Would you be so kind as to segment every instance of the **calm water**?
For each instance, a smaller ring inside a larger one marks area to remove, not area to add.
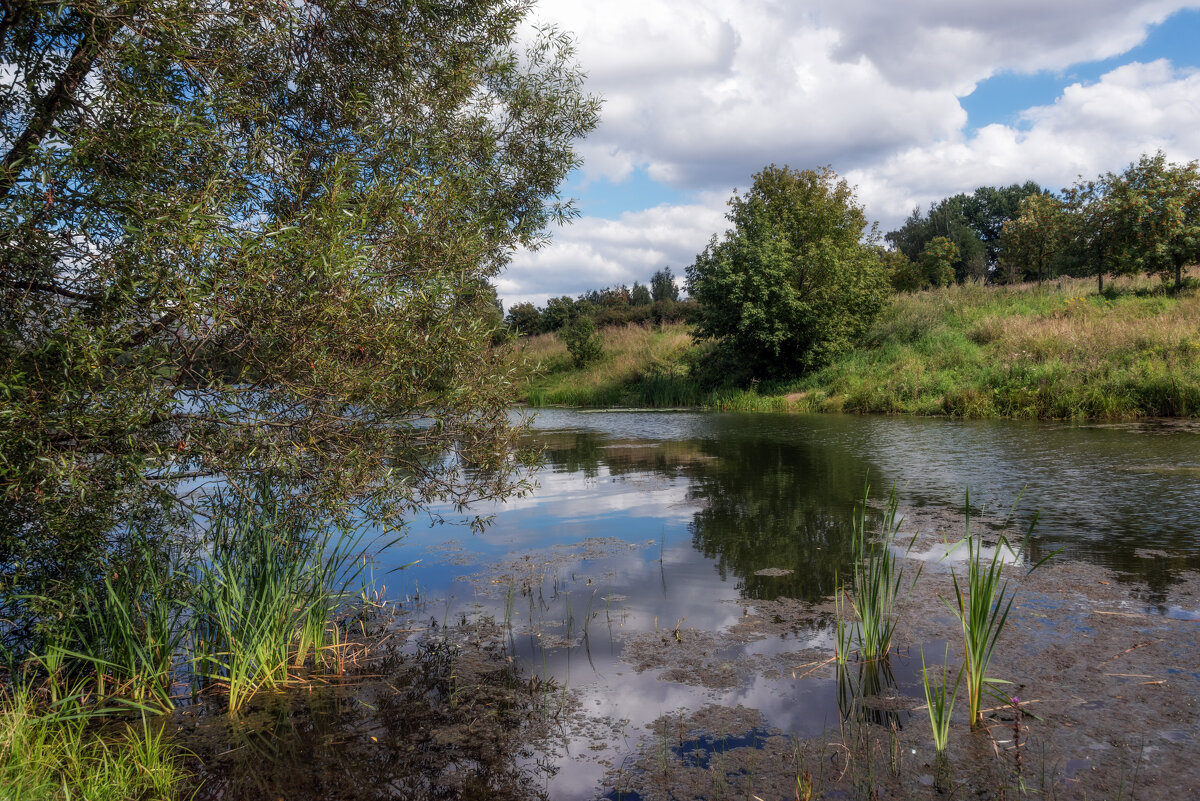
[[[816,735],[838,719],[837,693],[832,681],[795,682],[786,671],[807,648],[830,648],[830,633],[825,625],[746,643],[716,642],[713,664],[780,664],[783,671],[761,670],[734,682],[675,682],[665,666],[636,671],[630,644],[680,629],[725,632],[746,613],[742,601],[783,597],[818,601],[831,595],[835,572],[847,569],[849,516],[868,480],[877,498],[894,484],[903,504],[920,512],[960,511],[968,485],[975,514],[1007,511],[1020,496],[1016,517],[1023,522],[1040,513],[1033,540],[1034,555],[1061,547],[1066,557],[1101,564],[1144,586],[1148,606],[1173,615],[1169,587],[1182,570],[1200,568],[1200,427],[1149,423],[1123,426],[1077,426],[903,418],[544,410],[535,419],[533,437],[547,451],[537,490],[528,497],[472,510],[495,518],[481,536],[455,525],[415,526],[403,544],[383,555],[377,578],[394,598],[419,598],[419,615],[432,622],[492,617],[512,623],[512,649],[527,671],[554,676],[577,694],[597,725],[580,732],[540,775],[556,798],[589,798],[605,791],[605,761],[615,764],[646,738],[653,719],[713,703],[759,709],[767,726],[804,736]],[[916,667],[902,657],[895,664],[895,682],[911,693]],[[760,573],[771,568],[794,571],[779,577]],[[418,565],[388,572],[417,558]]]

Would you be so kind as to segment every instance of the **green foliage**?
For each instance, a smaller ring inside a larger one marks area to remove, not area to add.
[[[513,305],[509,310],[506,320],[509,329],[519,336],[527,336],[537,333],[541,330],[541,317],[538,309],[532,302],[524,302]]]
[[[722,241],[715,237],[688,270],[688,291],[701,305],[696,322],[697,337],[716,340],[731,362],[739,363],[747,378],[789,375],[821,366],[850,349],[873,319],[887,295],[887,280],[873,249],[875,235],[847,183],[828,168],[800,171],[772,165],[756,175],[751,190],[731,198],[728,218],[734,225]]]
[[[1185,164],[1168,163],[1160,150],[1155,156],[1144,156],[1119,176],[1108,176],[1105,181],[1108,188],[1107,204],[1115,223],[1110,230],[1113,237],[1113,256],[1124,272],[1141,271],[1162,276],[1164,280],[1173,276],[1177,290],[1182,286],[1182,267],[1200,262],[1200,162],[1193,161]]]
[[[563,296],[555,298],[549,298],[546,307],[541,313],[540,328],[541,332],[550,332],[557,331],[565,327],[579,314],[575,300],[568,296]]]
[[[881,266],[888,276],[893,289],[898,292],[913,292],[926,288],[929,284],[928,278],[918,264],[914,262],[898,250],[883,250],[880,254]]]
[[[0,689],[0,784],[5,798],[33,801],[69,801],[74,798],[95,801],[124,801],[135,798],[150,801],[168,801],[177,797],[176,789],[184,777],[179,753],[166,742],[161,729],[153,732],[147,724],[123,726],[123,731],[99,730],[89,725],[91,719],[105,712],[82,706],[83,689],[37,685],[24,681]]]
[[[1062,249],[1067,239],[1067,218],[1062,201],[1050,195],[1037,194],[1026,197],[1021,202],[1019,215],[1003,224],[1000,246],[1000,274],[1008,283],[1033,279],[1041,281],[1059,274]]]
[[[1014,184],[1004,187],[979,186],[971,195],[960,193],[931,205],[924,215],[916,208],[900,228],[887,234],[885,239],[911,260],[919,262],[921,254],[932,239],[939,236],[947,238],[959,248],[959,255],[954,264],[955,280],[961,282],[971,278],[984,279],[997,260],[1003,223],[1017,216],[1021,199],[1044,191],[1035,183],[1031,181],[1024,184]]]
[[[665,267],[660,270],[656,271],[651,278],[650,285],[653,302],[674,301],[679,301],[679,291],[670,267]]]
[[[652,296],[649,288],[635,281],[630,293],[630,304],[634,306],[644,306],[652,303]]]
[[[949,286],[955,282],[955,264],[960,262],[960,249],[956,244],[946,237],[938,236],[930,240],[920,254],[919,262],[926,281],[929,285],[937,287]]]
[[[27,631],[27,609],[17,600],[58,580],[92,575],[117,521],[168,530],[181,522],[175,488],[199,477],[245,486],[265,467],[303,491],[305,503],[338,514],[393,519],[436,499],[500,494],[513,488],[506,367],[490,349],[496,314],[484,290],[517,246],[538,247],[550,222],[570,218],[574,209],[555,200],[558,185],[578,162],[573,143],[596,124],[598,101],[582,92],[569,38],[545,29],[520,53],[513,47],[530,5],[523,0],[424,3],[384,0],[322,5],[202,1],[195,3],[22,5],[0,28],[0,61],[21,65],[22,78],[0,87],[0,384],[0,562],[9,631]],[[436,458],[453,445],[465,458]]]
[[[1064,271],[1075,276],[1095,275],[1097,279],[1098,291],[1104,292],[1104,275],[1121,272],[1128,273],[1129,265],[1120,263],[1116,256],[1116,220],[1113,207],[1109,202],[1109,177],[1102,176],[1096,180],[1080,181],[1063,191],[1063,197],[1066,213],[1063,233],[1064,239],[1061,261]]]
[[[571,324],[562,330],[561,336],[571,356],[575,368],[581,368],[600,360],[603,356],[603,342],[597,331],[594,323],[590,316],[580,316]]]

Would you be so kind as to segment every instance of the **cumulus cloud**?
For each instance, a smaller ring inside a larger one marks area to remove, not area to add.
[[[620,181],[642,167],[656,180],[683,189],[724,189],[772,161],[807,166],[829,163],[844,171],[871,162],[890,152],[957,135],[968,121],[959,101],[982,80],[1003,71],[1060,70],[1077,63],[1116,55],[1144,41],[1148,28],[1181,8],[1200,7],[1200,0],[1065,0],[1047,5],[1041,0],[1012,0],[1006,3],[963,3],[958,0],[928,0],[883,4],[868,0],[826,0],[802,5],[774,0],[692,0],[684,13],[672,0],[612,0],[598,5],[566,0],[543,0],[536,14],[577,33],[580,61],[589,73],[589,87],[606,98],[602,124],[583,147],[586,175]]]
[[[772,160],[809,165],[880,154],[891,148],[949,134],[965,122],[965,115],[952,92],[898,85],[866,58],[847,59],[834,56],[842,35],[836,29],[803,19],[788,19],[771,0],[694,0],[682,14],[679,5],[669,0],[612,0],[603,4],[583,4],[567,0],[551,0],[538,7],[538,15],[577,33],[580,61],[589,75],[589,88],[605,97],[602,125],[583,146],[586,176],[620,180],[642,167],[656,180],[684,189],[725,189]]]
[[[615,220],[584,218],[555,234],[555,243],[539,253],[519,253],[498,287],[507,304],[645,279],[666,264],[681,273],[713,234],[725,230],[724,204],[733,186],[745,187],[753,173],[772,162],[804,168],[828,163],[858,186],[860,199],[885,231],[896,226],[912,208],[976,186],[1034,180],[1055,189],[1105,170],[1119,170],[1142,153],[1162,149],[1176,161],[1200,156],[1200,77],[1164,61],[1121,66],[1093,83],[1068,85],[1054,104],[1027,109],[1014,124],[970,129],[960,101],[983,79],[1005,72],[1055,71],[1119,54],[1144,41],[1148,29],[1182,8],[1200,8],[1200,0],[1014,0],[1001,4],[974,4],[951,0],[913,0],[888,5],[866,0],[816,0],[806,5],[777,0],[694,0],[683,9],[671,0],[609,0],[603,4],[542,0],[535,15],[575,33],[590,89],[606,99],[600,128],[582,144],[583,183],[604,179],[620,184],[636,171],[686,194],[687,203],[624,214]]]
[[[543,306],[547,297],[563,295],[573,296],[587,290],[639,281],[646,284],[654,272],[668,265],[679,277],[712,236],[726,227],[724,216],[726,197],[707,193],[688,205],[663,205],[647,210],[625,213],[615,220],[592,217],[581,218],[570,226],[556,231],[554,244],[537,252],[519,252],[498,282],[497,288],[507,307],[526,300]]]
[[[914,207],[985,184],[998,185],[1033,179],[1050,189],[1059,190],[1081,177],[1090,178],[1105,171],[1119,171],[1142,154],[1163,150],[1172,161],[1188,161],[1200,155],[1200,70],[1176,68],[1162,60],[1146,64],[1132,63],[1110,71],[1093,84],[1071,84],[1052,105],[1031,108],[1022,113],[1020,126],[990,125],[974,132],[902,150],[879,162],[848,172],[848,180],[858,185],[860,198],[886,229],[896,226]]]

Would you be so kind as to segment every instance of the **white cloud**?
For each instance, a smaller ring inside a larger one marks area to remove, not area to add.
[[[1075,84],[1068,86],[1054,104],[1025,110],[1020,126],[989,125],[970,135],[964,134],[901,151],[879,162],[848,172],[848,179],[859,186],[859,196],[874,217],[880,219],[885,230],[898,224],[913,207],[985,184],[1000,185],[1032,179],[1055,191],[1073,183],[1079,175],[1088,178],[1107,171],[1119,171],[1140,155],[1162,149],[1173,161],[1188,161],[1200,155],[1200,70],[1174,68],[1163,60],[1147,64],[1135,63],[1116,68],[1091,85]]]
[[[956,136],[967,122],[958,98],[970,94],[977,82],[1002,71],[1062,70],[1073,64],[1116,55],[1142,42],[1149,27],[1180,8],[1200,7],[1200,0],[1012,0],[1006,3],[964,3],[959,0],[921,0],[883,5],[873,0],[823,0],[805,5],[775,0],[693,0],[684,12],[671,0],[611,0],[600,5],[570,0],[546,0],[535,10],[539,19],[554,21],[577,35],[580,61],[589,74],[589,88],[606,98],[602,124],[583,147],[585,175],[620,181],[641,166],[656,180],[681,188],[725,191],[770,161],[808,167],[828,163],[844,171],[867,164],[890,152]]]
[[[534,14],[574,32],[590,90],[605,97],[601,126],[582,146],[585,180],[623,181],[637,170],[694,198],[689,203],[624,214],[616,220],[584,218],[555,234],[555,243],[541,252],[519,254],[498,287],[507,304],[646,279],[665,264],[680,274],[714,233],[724,231],[724,203],[734,186],[745,188],[754,172],[771,162],[805,168],[829,163],[859,188],[859,198],[885,231],[897,225],[912,208],[973,187],[1034,179],[1053,189],[1106,170],[1119,170],[1142,153],[1162,148],[1176,161],[1200,157],[1200,78],[1165,62],[1123,65],[1091,84],[1071,84],[1053,104],[1026,110],[1015,125],[991,125],[972,132],[960,101],[979,81],[1002,72],[1056,70],[1120,54],[1143,41],[1149,28],[1181,8],[1200,8],[1200,0],[1014,0],[1000,5],[937,0],[882,4],[869,0],[817,0],[803,5],[781,0],[693,0],[684,10],[670,0],[611,0],[602,4],[544,0]]]
[[[1062,70],[1076,63],[1096,61],[1121,54],[1144,41],[1149,26],[1162,22],[1176,10],[1200,7],[1196,0],[1038,0],[1009,0],[1003,3],[965,3],[958,0],[912,0],[908,2],[883,4],[869,0],[826,0],[819,5],[818,19],[842,32],[835,55],[848,60],[865,56],[896,81],[910,86],[949,87],[961,94],[968,93],[973,83],[1003,70],[1028,73],[1044,70]]]
[[[663,205],[647,210],[625,213],[615,220],[587,216],[554,233],[554,243],[541,251],[518,253],[496,286],[507,307],[527,300],[543,306],[548,296],[577,295],[587,290],[637,281],[647,283],[652,273],[668,265],[676,276],[681,276],[713,234],[725,230],[724,210],[726,197],[708,193],[687,205]]]

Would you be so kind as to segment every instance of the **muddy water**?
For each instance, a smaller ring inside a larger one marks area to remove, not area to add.
[[[531,438],[546,450],[538,488],[530,496],[470,510],[494,518],[482,535],[452,524],[414,524],[405,542],[378,556],[375,580],[399,607],[396,665],[372,665],[370,691],[352,689],[324,703],[344,717],[323,716],[321,741],[308,734],[310,697],[275,711],[266,741],[309,756],[284,760],[274,770],[326,788],[319,792],[265,783],[260,797],[313,797],[401,797],[474,797],[465,778],[484,777],[485,797],[610,798],[794,797],[810,781],[816,797],[839,797],[959,788],[972,797],[1002,797],[1006,788],[1031,784],[1034,747],[1044,797],[1111,797],[1125,782],[1154,780],[1149,762],[1191,764],[1200,747],[1197,571],[1200,567],[1200,426],[1176,423],[1082,426],[889,418],[544,410],[535,419]],[[920,650],[940,662],[957,624],[942,602],[957,552],[946,559],[944,543],[963,536],[964,489],[970,486],[972,525],[989,534],[1024,532],[1037,514],[1030,545],[1034,559],[1062,548],[1052,564],[1024,581],[995,666],[1031,704],[1029,716],[990,712],[987,733],[956,735],[945,765],[932,755],[920,681]],[[892,658],[885,665],[837,667],[833,660],[833,587],[849,566],[850,515],[868,480],[875,509],[894,485],[906,517],[903,533],[918,537],[904,571],[921,578],[908,597]],[[1161,777],[1164,791],[1187,792],[1197,778],[1177,769]],[[371,776],[372,792],[350,792],[336,770]],[[422,709],[393,704],[391,717],[379,717],[385,699],[408,694]],[[422,663],[431,647],[444,656],[435,670]]]
[[[1062,548],[1058,561],[1076,561],[1113,571],[1112,582],[1126,582],[1135,609],[1187,619],[1196,605],[1171,594],[1176,583],[1200,566],[1200,427],[1161,423],[1085,426],[883,418],[546,410],[536,416],[533,438],[545,448],[546,463],[532,496],[473,511],[495,517],[483,535],[446,525],[414,530],[403,547],[382,557],[381,567],[422,559],[418,565],[383,577],[393,598],[418,599],[423,605],[414,619],[435,623],[492,618],[507,628],[509,650],[527,671],[565,683],[583,711],[543,788],[552,799],[627,795],[620,782],[664,741],[660,728],[705,708],[742,709],[756,721],[741,738],[776,732],[799,738],[820,737],[842,717],[836,671],[827,662],[832,649],[830,599],[837,575],[847,570],[849,517],[868,480],[875,500],[894,485],[910,519],[905,531],[954,540],[961,536],[964,489],[970,486],[972,512],[979,526],[1024,531],[1037,512],[1031,547],[1034,557]],[[887,680],[897,697],[920,697],[919,662],[902,654],[892,662]],[[923,614],[951,620],[936,601]],[[907,721],[903,704],[890,714]]]

